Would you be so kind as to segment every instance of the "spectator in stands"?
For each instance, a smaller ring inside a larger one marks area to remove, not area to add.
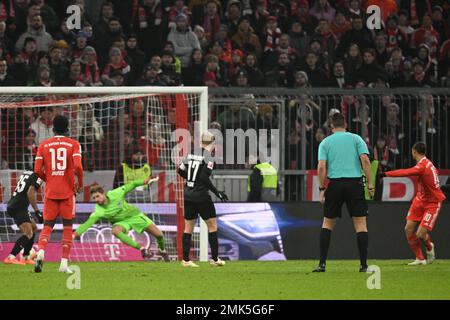
[[[7,33],[7,26],[5,22],[0,20],[0,42],[2,45],[3,50],[7,53],[13,52],[14,48],[14,43]]]
[[[241,71],[243,70],[243,64],[244,54],[241,50],[237,49],[235,49],[234,51],[233,49],[231,56],[231,60],[227,67],[227,75],[229,79],[235,79],[237,74]]]
[[[30,125],[30,129],[32,129],[36,134],[37,142],[38,146],[42,141],[54,136],[53,129],[53,107],[40,107],[39,112],[40,116]]]
[[[129,84],[134,84],[140,75],[146,63],[146,57],[143,51],[138,47],[136,34],[132,33],[128,35],[126,43],[126,51],[127,57],[131,58],[131,65],[130,63],[131,70],[129,74]]]
[[[266,25],[262,32],[261,41],[264,45],[264,56],[267,57],[277,48],[279,44],[279,40],[282,34],[281,30],[278,27],[277,17],[273,16],[266,17]]]
[[[85,48],[88,46],[87,41],[87,35],[82,31],[81,31],[76,34],[75,39],[74,45],[72,51],[72,58],[75,59],[79,59],[81,56]]]
[[[398,17],[394,15],[395,16],[391,16],[387,19],[385,32],[387,39],[387,46],[388,50],[399,47],[403,50],[406,50],[409,44],[408,41],[408,35],[399,27],[398,22]]]
[[[411,25],[415,28],[419,27],[420,22],[426,14],[430,14],[431,10],[431,7],[430,0],[417,1],[415,0],[401,0],[400,5],[401,9],[407,11],[410,17],[411,21]]]
[[[375,35],[375,42],[374,40],[375,45],[376,59],[377,63],[381,66],[385,65],[389,58],[389,53],[387,49],[387,38],[385,34],[381,32],[380,32]]]
[[[346,73],[352,80],[353,81],[356,75],[357,70],[361,69],[362,63],[363,62],[362,55],[360,49],[358,45],[353,43],[349,46],[345,55],[344,56],[344,68]]]
[[[438,81],[438,67],[436,61],[431,58],[430,49],[426,44],[422,44],[418,46],[417,55],[417,60],[421,61],[425,67],[424,71],[427,75],[427,76],[432,82],[437,83]]]
[[[22,86],[27,86],[29,68],[23,56],[24,55],[20,53],[15,55],[14,54],[13,62],[10,66],[9,69],[9,74],[17,81],[17,85]]]
[[[353,43],[357,44],[360,49],[363,50],[370,47],[373,47],[373,41],[371,32],[364,26],[364,22],[363,18],[359,17],[355,17],[352,22],[352,29],[346,32],[342,37],[339,45],[336,50],[336,56],[342,57],[349,46]]]
[[[267,0],[267,11],[269,12],[269,16],[275,16],[277,19],[277,25],[280,29],[281,30],[287,30],[288,26],[287,25],[288,23],[287,18],[287,10],[286,6],[282,1],[276,0]]]
[[[309,49],[310,38],[307,34],[303,29],[302,24],[299,22],[294,22],[291,27],[291,29],[288,34],[289,34],[289,37],[290,45],[296,52],[299,59],[303,58],[305,56]]]
[[[43,22],[50,32],[51,33],[56,32],[58,28],[59,24],[59,20],[57,15],[53,8],[45,3],[45,0],[35,0],[35,4],[39,7],[39,11],[42,17]]]
[[[283,87],[291,87],[294,82],[293,72],[294,74],[294,68],[291,62],[290,62],[288,54],[284,53],[279,53],[278,58],[277,65],[272,69],[266,72],[265,75],[266,86]]]
[[[116,39],[120,37],[125,38],[120,20],[116,16],[109,19],[108,25],[109,27],[103,38],[97,38],[96,42],[96,46],[98,54],[98,62],[100,67],[104,67],[108,63],[109,53],[113,43]]]
[[[21,55],[23,58],[26,64],[30,69],[31,70],[37,66],[38,60],[38,53],[36,41],[33,37],[29,37],[25,39],[25,40],[23,48],[21,51]]]
[[[439,34],[433,27],[432,20],[431,16],[428,13],[423,16],[421,27],[416,30],[413,34],[411,40],[411,48],[418,48],[422,44],[426,44],[430,49],[430,55],[432,59],[436,59],[437,57],[438,46],[440,41]]]
[[[380,132],[386,133],[387,146],[388,146],[390,151],[391,151],[396,155],[400,154],[402,150],[400,150],[400,142],[404,139],[405,135],[403,131],[403,127],[401,121],[399,117],[400,113],[400,108],[397,104],[392,102],[386,106],[387,112],[386,121],[382,121],[380,124]]]
[[[356,71],[355,76],[355,81],[363,80],[367,84],[374,83],[380,78],[387,79],[387,75],[385,71],[376,61],[376,54],[374,49],[368,48],[363,51],[363,63],[361,67]]]
[[[330,23],[335,20],[335,15],[336,11],[335,10],[330,4],[327,0],[316,0],[309,12],[309,14],[315,17],[320,21],[322,18]]]
[[[183,70],[183,84],[187,86],[203,86],[203,74],[205,70],[205,66],[203,57],[203,53],[201,49],[194,49],[191,55],[189,67]]]
[[[255,128],[256,122],[255,116],[253,112],[249,108],[239,105],[232,105],[226,108],[226,110],[219,114],[217,118],[217,122],[221,125],[222,130],[231,129],[241,129],[246,130],[250,128]]]
[[[205,31],[205,35],[209,42],[215,39],[215,35],[217,32],[221,21],[219,9],[219,4],[217,0],[207,0],[206,5],[202,26]]]
[[[22,161],[19,161],[18,166],[19,164],[23,166],[23,168],[16,168],[18,169],[29,170],[33,170],[34,166],[34,159],[36,155],[38,147],[38,145],[36,139],[36,133],[31,129],[27,129],[24,136],[24,141],[22,145],[23,149],[22,156]]]
[[[185,5],[183,0],[175,0],[169,10],[168,15],[168,28],[171,29],[176,26],[176,17],[180,15],[180,14],[184,14],[187,18],[188,22],[189,25],[191,22],[190,12],[187,6]],[[166,6],[166,10],[167,12],[167,8]]]
[[[61,85],[66,86],[74,87],[75,86],[85,86],[83,75],[81,71],[81,64],[79,60],[75,60],[70,64],[68,77],[64,79]]]
[[[234,81],[233,85],[237,87],[249,87],[248,79],[248,75],[246,71],[242,69],[240,69],[234,77],[235,81]]]
[[[95,33],[95,37],[98,39],[103,39],[106,35],[109,29],[109,20],[114,17],[114,6],[111,2],[107,1],[104,1],[101,6],[100,15],[98,21],[94,26]]]
[[[151,165],[152,169],[164,169],[168,167],[167,159],[164,158],[164,154],[163,152],[167,142],[164,138],[161,131],[161,126],[158,124],[149,125],[145,135],[139,138],[139,145],[143,154],[148,154],[148,163]]]
[[[400,10],[398,14],[398,26],[401,31],[406,35],[408,39],[410,38],[412,34],[415,30],[413,27],[411,27],[409,20],[409,16],[408,11],[404,10]]]
[[[130,129],[134,138],[138,139],[146,134],[147,116],[146,118],[147,113],[145,105],[144,100],[140,98],[130,100]]]
[[[308,76],[306,72],[302,71],[297,71],[295,74],[295,78],[294,87],[297,88],[310,88],[311,86],[311,84],[309,82]]]
[[[56,86],[57,85],[61,85],[68,76],[68,71],[67,66],[65,62],[62,58],[62,50],[58,47],[54,46],[56,47],[52,47],[49,53],[50,55],[49,65],[51,73],[54,77]]]
[[[24,46],[25,40],[30,37],[36,40],[37,51],[48,51],[53,44],[54,40],[50,34],[46,32],[45,26],[42,21],[42,17],[39,15],[34,15],[31,19],[27,32],[23,33],[19,38],[16,43],[16,50],[20,51]]]
[[[219,66],[219,60],[217,56],[213,55],[209,55],[206,59],[206,65],[204,75],[204,84],[211,87],[224,86],[228,86],[229,82],[226,71],[225,69]]]
[[[430,78],[425,71],[425,66],[423,62],[419,60],[415,60],[413,64],[413,73],[411,79],[407,82],[407,86],[414,87],[433,86],[434,84],[431,80]]]
[[[224,22],[227,27],[228,27],[229,33],[230,35],[234,35],[237,32],[239,21],[242,15],[241,12],[241,2],[238,0],[229,0],[226,6],[226,10]]]
[[[262,54],[262,50],[260,42],[258,36],[254,32],[250,25],[250,21],[249,18],[244,16],[240,20],[237,32],[231,39],[238,47],[246,53],[255,53],[259,60]]]
[[[180,74],[181,74],[182,70],[182,64],[181,59],[176,56],[175,53],[175,48],[173,42],[167,40],[163,46],[163,48],[162,52],[167,52],[171,53],[174,58],[174,62],[175,71]]]
[[[161,67],[162,73],[161,71],[160,76],[168,86],[176,86],[180,85],[182,81],[181,76],[181,74],[177,73],[176,70],[175,64],[174,57],[170,52],[164,51],[161,56],[161,63],[162,61]]]
[[[209,46],[209,42],[205,35],[205,31],[203,27],[199,25],[196,25],[193,30],[199,42],[200,46],[203,51]]]
[[[97,55],[95,50],[92,46],[87,46],[83,51],[82,55],[80,58],[81,68],[81,72],[82,72],[85,85],[90,86],[97,86],[102,85],[100,78],[100,71],[97,62]]]
[[[270,136],[270,130],[273,129],[277,129],[278,127],[278,119],[274,112],[273,107],[272,105],[267,104],[263,104],[258,106],[256,117],[256,129],[267,129],[268,131],[268,136]]]
[[[325,19],[320,19],[316,32],[316,33],[313,37],[319,41],[321,45],[321,54],[323,54],[327,64],[331,64],[334,60],[335,56],[335,49],[338,42],[337,38],[330,28],[330,23]]]
[[[148,64],[144,69],[141,78],[139,79],[135,82],[135,86],[168,86],[160,76],[158,72],[160,69],[156,66],[152,64]]]
[[[317,18],[309,13],[309,4],[308,0],[299,0],[298,4],[297,9],[294,16],[292,18],[293,22],[299,22],[302,26],[305,32],[310,35],[314,33],[316,27],[318,22]]]
[[[148,57],[160,52],[162,48],[161,44],[163,41],[163,26],[162,21],[164,12],[160,0],[143,0],[138,8],[138,13],[134,22],[134,27],[138,37],[138,42],[145,53]],[[147,40],[152,38],[152,41]]]
[[[104,68],[102,72],[101,80],[104,85],[118,85],[112,80],[113,74],[119,72],[122,76],[126,83],[127,77],[131,70],[129,64],[125,61],[119,48],[114,47],[110,49],[109,56],[109,61]]]
[[[327,85],[328,81],[327,77],[324,71],[319,67],[318,62],[318,58],[317,54],[313,52],[310,52],[306,55],[305,64],[303,68],[302,66],[302,70],[306,72],[308,76],[309,81],[312,87],[323,87]]]
[[[362,10],[361,5],[361,0],[349,0],[348,3],[347,11],[346,16],[349,17],[350,21],[352,21],[356,18],[360,18],[364,19],[365,17],[365,12]]]
[[[341,10],[336,10],[335,20],[331,22],[330,29],[334,34],[336,37],[339,42],[340,40],[344,34],[352,28],[351,22],[347,20],[345,13]]]
[[[9,86],[14,86],[18,85],[16,80],[7,72],[8,68],[7,62],[5,59],[1,58],[0,59],[0,87]]]
[[[332,87],[337,88],[345,88],[352,82],[346,74],[343,61],[337,60],[334,64],[332,70],[332,74],[330,78],[328,86]]]
[[[245,58],[245,64],[243,68],[247,72],[249,85],[251,87],[262,87],[264,84],[264,76],[263,72],[259,69],[257,61],[257,58],[255,53],[249,53]]]
[[[37,70],[36,76],[37,76],[36,80],[35,81],[34,86],[42,86],[49,87],[54,85],[53,80],[50,73],[50,69],[48,65],[40,65]]]
[[[432,15],[433,27],[439,35],[440,40],[443,41],[449,38],[450,34],[449,26],[447,20],[446,22],[443,15],[444,11],[442,7],[438,5],[437,5],[433,7],[432,11]]]
[[[182,63],[182,68],[188,67],[191,54],[194,49],[200,49],[200,44],[195,34],[190,28],[188,24],[188,19],[186,15],[181,13],[177,16],[175,20],[176,24],[171,30],[168,36],[168,40],[172,42],[174,46],[174,54],[179,57]]]

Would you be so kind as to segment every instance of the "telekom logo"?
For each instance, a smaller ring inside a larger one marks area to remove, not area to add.
[[[106,244],[104,245],[105,253],[108,257],[109,256],[110,261],[119,261],[120,259],[119,260],[120,253],[119,244]]]

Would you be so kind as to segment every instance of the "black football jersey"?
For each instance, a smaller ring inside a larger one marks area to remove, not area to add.
[[[43,182],[34,172],[30,171],[26,171],[21,174],[18,180],[17,185],[14,191],[12,196],[7,205],[7,208],[13,210],[27,210],[28,206],[29,206],[29,202],[27,194],[30,186],[34,186],[37,189],[39,189]]]
[[[184,199],[188,201],[199,202],[211,200],[209,193],[209,189],[205,179],[209,179],[209,177],[212,173],[215,164],[210,153],[204,149],[202,151],[202,155],[189,154],[182,162],[179,169],[185,172],[184,177],[186,180],[184,190]]]

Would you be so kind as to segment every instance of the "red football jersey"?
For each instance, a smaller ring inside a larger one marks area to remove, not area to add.
[[[426,202],[442,202],[446,198],[441,190],[438,175],[438,171],[430,160],[424,157],[414,167],[407,169],[403,169],[386,172],[386,177],[418,176],[418,189],[416,197],[419,201]]]
[[[52,199],[66,199],[74,196],[75,192],[75,184],[74,173],[77,174],[79,187],[83,186],[83,174],[81,162],[81,147],[78,141],[64,136],[55,136],[42,142],[39,146],[36,157],[35,168],[35,173],[46,182],[45,187],[45,198]]]

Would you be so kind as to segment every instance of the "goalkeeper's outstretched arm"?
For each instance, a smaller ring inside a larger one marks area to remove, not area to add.
[[[100,220],[101,216],[95,212],[91,214],[88,220],[79,226],[75,232],[74,230],[74,237],[78,237],[82,235],[85,232],[93,225],[99,220]]]

